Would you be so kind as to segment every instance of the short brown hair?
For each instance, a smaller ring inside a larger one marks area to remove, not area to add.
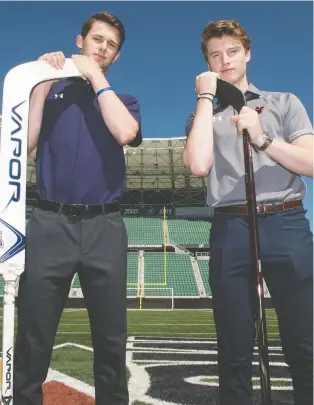
[[[243,46],[246,51],[250,50],[251,41],[249,36],[243,28],[238,21],[232,20],[218,20],[214,22],[209,22],[205,28],[202,33],[202,38],[201,49],[203,53],[206,62],[208,62],[207,51],[206,45],[208,41],[212,38],[216,37],[220,38],[224,36],[231,36],[241,41]]]
[[[119,18],[108,12],[106,11],[102,11],[104,12],[99,12],[90,17],[87,21],[85,21],[82,27],[81,31],[81,35],[84,39],[85,38],[92,27],[93,23],[97,21],[104,22],[115,28],[119,31],[120,40],[119,45],[119,50],[120,50],[125,40],[125,30],[123,25]]]

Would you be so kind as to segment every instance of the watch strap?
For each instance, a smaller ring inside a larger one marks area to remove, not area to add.
[[[264,131],[262,135],[263,137],[264,143],[259,147],[258,148],[259,151],[265,151],[269,145],[273,142],[273,138],[269,133],[265,132]]]

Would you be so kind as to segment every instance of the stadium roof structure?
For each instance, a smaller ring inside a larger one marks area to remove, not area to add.
[[[172,196],[183,191],[183,199],[202,194],[193,201],[199,205],[204,205],[204,192],[206,185],[206,178],[192,175],[187,168],[184,167],[182,160],[182,153],[186,140],[185,136],[175,138],[146,138],[139,147],[134,148],[129,146],[124,146],[124,152],[127,171],[127,193],[131,193],[136,190],[142,193],[150,190],[155,192],[171,191]],[[34,188],[36,181],[35,162],[34,162],[36,151],[34,151],[28,156],[27,163],[27,182],[28,188]],[[143,203],[143,195],[140,201],[134,202],[134,204]],[[1,114],[0,116],[0,128],[1,126]],[[172,198],[168,197],[169,203]],[[139,195],[135,199],[139,200]]]

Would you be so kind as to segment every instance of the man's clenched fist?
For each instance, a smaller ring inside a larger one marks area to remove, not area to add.
[[[214,95],[216,94],[217,82],[218,74],[213,72],[208,71],[201,74],[196,77],[196,85],[195,90],[197,94],[208,93],[210,93]]]

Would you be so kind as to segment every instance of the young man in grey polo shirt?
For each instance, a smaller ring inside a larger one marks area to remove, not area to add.
[[[250,56],[250,38],[237,21],[221,20],[207,25],[202,34],[202,50],[210,70],[196,77],[196,94],[203,94],[197,101],[196,112],[189,117],[186,127],[187,140],[183,155],[184,164],[196,175],[208,175],[207,203],[214,213],[211,231],[211,253],[209,279],[213,296],[213,307],[217,333],[220,405],[253,405],[251,382],[254,332],[253,298],[255,293],[250,278],[250,247],[245,189],[243,147],[241,135],[244,128],[248,130],[253,147],[253,158],[259,219],[262,269],[277,313],[285,358],[290,370],[293,382],[295,405],[313,405],[312,339],[313,315],[313,247],[312,236],[302,203],[306,193],[306,186],[300,175],[313,177],[313,129],[304,107],[294,94],[261,91],[248,81],[246,71]],[[245,93],[248,105],[237,116],[231,106],[213,104],[213,96],[216,91],[217,76],[231,83]]]
[[[47,82],[36,87],[31,96],[28,144],[29,153],[37,147],[36,160],[36,185],[38,196],[37,206],[27,225],[26,268],[20,279],[18,302],[18,327],[15,354],[14,405],[42,405],[42,386],[47,374],[51,357],[54,339],[61,314],[67,299],[73,275],[78,272],[90,320],[94,358],[95,397],[97,405],[129,405],[125,368],[127,327],[126,315],[127,234],[119,208],[119,199],[123,196],[126,180],[126,172],[123,145],[130,144],[137,146],[141,143],[140,114],[138,102],[132,96],[116,94],[106,79],[106,72],[110,65],[118,59],[125,36],[124,27],[119,19],[107,12],[100,12],[88,19],[84,24],[76,42],[81,54],[72,56],[84,78],[60,80],[56,83]],[[57,68],[62,68],[65,58],[62,52],[44,54],[41,58]]]

